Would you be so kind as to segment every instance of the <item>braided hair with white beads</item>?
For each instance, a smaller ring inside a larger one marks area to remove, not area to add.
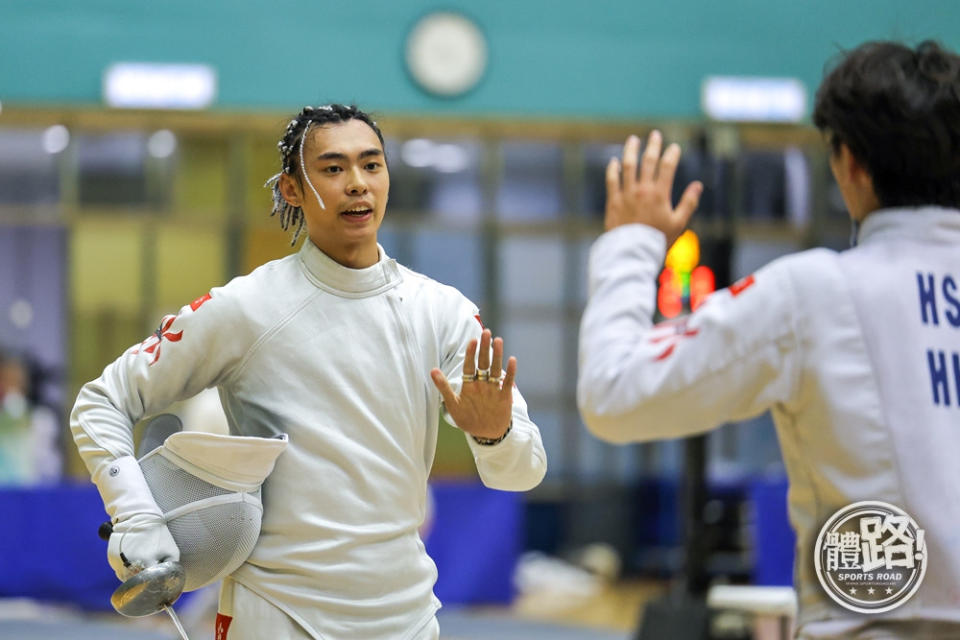
[[[344,122],[355,119],[364,122],[375,132],[382,146],[384,146],[384,139],[376,122],[365,112],[353,105],[330,104],[316,107],[306,106],[288,123],[284,134],[277,145],[281,155],[281,172],[268,179],[264,186],[272,190],[273,204],[270,215],[278,217],[283,231],[295,225],[291,246],[295,244],[305,225],[305,219],[301,207],[290,205],[282,196],[279,183],[281,175],[285,173],[297,179],[303,187],[305,181],[313,191],[323,208],[323,202],[306,175],[303,165],[303,143],[311,127]]]

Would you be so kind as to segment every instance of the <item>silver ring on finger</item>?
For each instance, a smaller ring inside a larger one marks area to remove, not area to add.
[[[490,369],[477,370],[477,381],[488,381],[490,377]]]
[[[472,374],[463,374],[462,377],[462,381],[465,382],[471,382],[475,381],[477,377],[476,373]]]

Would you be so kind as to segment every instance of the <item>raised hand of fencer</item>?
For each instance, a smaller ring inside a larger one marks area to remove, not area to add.
[[[508,359],[505,376],[503,373],[503,338],[493,339],[490,329],[484,329],[479,342],[479,357],[477,339],[471,340],[466,349],[462,378],[463,386],[459,395],[454,391],[440,369],[434,368],[431,372],[431,378],[441,394],[447,411],[460,429],[477,438],[498,439],[506,433],[511,423],[513,397],[512,390],[517,368],[516,358],[512,357]]]
[[[607,199],[605,213],[605,227],[608,231],[624,224],[640,223],[656,228],[665,234],[668,248],[680,236],[697,206],[704,186],[698,181],[692,182],[686,188],[676,208],[672,207],[671,195],[674,178],[681,154],[681,148],[675,143],[670,144],[661,156],[662,137],[659,131],[654,130],[649,136],[640,164],[639,176],[637,171],[640,139],[633,134],[627,139],[623,149],[622,170],[620,161],[613,157],[607,165],[606,176]]]

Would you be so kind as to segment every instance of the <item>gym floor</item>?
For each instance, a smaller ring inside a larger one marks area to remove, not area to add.
[[[538,593],[520,596],[511,607],[443,608],[440,612],[441,638],[447,640],[628,640],[633,637],[642,604],[663,591],[657,583],[623,582],[612,585],[604,585],[589,595]],[[171,640],[179,638],[172,622],[163,614],[139,619],[126,619],[114,613],[92,613],[25,600],[0,600],[0,637],[21,640],[43,640],[68,638],[72,640]],[[207,604],[180,612],[192,640],[213,638],[213,618],[211,606]]]

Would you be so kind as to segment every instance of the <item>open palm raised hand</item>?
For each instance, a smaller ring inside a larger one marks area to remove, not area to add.
[[[655,130],[650,133],[647,144],[641,159],[639,159],[640,139],[636,136],[630,136],[624,145],[622,163],[613,157],[608,164],[606,174],[607,198],[605,212],[605,227],[608,231],[624,224],[641,223],[654,227],[665,234],[668,248],[679,237],[697,206],[703,190],[702,182],[694,181],[686,187],[676,207],[671,202],[673,183],[681,155],[680,145],[670,144],[661,156],[662,134]]]
[[[431,372],[431,377],[441,394],[447,411],[460,429],[479,439],[496,440],[505,435],[511,423],[513,401],[512,390],[517,368],[516,358],[510,356],[503,376],[503,338],[493,339],[490,329],[485,329],[479,341],[479,357],[477,339],[471,340],[466,349],[463,371],[463,386],[459,395],[454,391],[440,369],[434,368]]]

